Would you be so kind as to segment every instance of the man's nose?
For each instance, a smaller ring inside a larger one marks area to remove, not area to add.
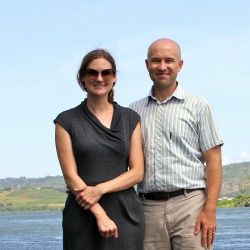
[[[163,60],[162,59],[159,65],[159,69],[161,70],[165,70],[167,67],[167,65],[165,61]]]

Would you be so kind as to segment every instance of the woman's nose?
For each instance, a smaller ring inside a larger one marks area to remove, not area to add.
[[[103,77],[101,72],[98,72],[98,74],[96,80],[97,81],[103,81]]]

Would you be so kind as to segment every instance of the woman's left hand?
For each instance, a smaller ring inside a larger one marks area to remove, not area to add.
[[[79,194],[76,195],[76,199],[75,199],[79,205],[85,209],[88,209],[93,205],[98,202],[98,201],[102,196],[103,194],[99,185],[95,186],[86,186],[85,188],[81,189],[74,189],[75,192]]]

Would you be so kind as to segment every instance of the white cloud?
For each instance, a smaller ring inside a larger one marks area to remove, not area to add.
[[[250,153],[245,151],[244,151],[240,153],[240,157],[241,161],[250,161]]]
[[[223,154],[222,157],[222,164],[225,165],[231,164],[234,163],[245,162],[250,161],[250,152],[242,151],[239,155],[235,155]]]
[[[231,156],[223,154],[222,159],[222,165],[226,165],[234,162],[234,161]]]

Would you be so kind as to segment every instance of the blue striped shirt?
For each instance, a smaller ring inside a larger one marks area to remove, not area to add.
[[[131,104],[130,107],[138,113],[141,117],[142,126],[143,144],[145,159],[145,174],[144,181],[138,185],[138,191],[143,193],[159,191],[164,191],[168,192],[184,188],[192,189],[206,187],[206,168],[203,156],[203,152],[218,145],[224,145],[218,133],[213,117],[211,108],[207,101],[203,98],[192,95],[183,90],[178,84],[176,89],[172,96],[162,102],[158,101],[152,94],[152,89],[149,96]]]

